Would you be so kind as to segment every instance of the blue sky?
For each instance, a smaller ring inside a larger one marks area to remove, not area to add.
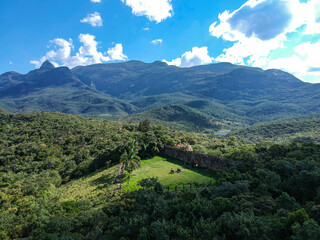
[[[65,65],[71,68],[78,65],[86,65],[95,63],[134,60],[149,62],[161,60],[174,65],[185,67],[224,61],[265,68],[279,68],[294,74],[301,79],[310,82],[320,82],[320,0],[201,0],[63,0],[46,1],[42,0],[11,0],[9,1],[0,1],[0,28],[1,32],[0,43],[0,72],[15,71],[25,73],[37,67],[47,59],[58,65]]]

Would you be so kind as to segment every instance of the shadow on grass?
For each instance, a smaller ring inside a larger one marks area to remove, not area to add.
[[[115,184],[116,182],[116,176],[111,174],[107,174],[109,175],[105,175],[100,177],[96,179],[91,182],[92,185],[100,185],[96,188],[98,189],[102,189],[107,187],[111,185],[111,184]]]
[[[96,188],[98,189],[102,189],[112,184],[115,184],[117,175],[116,172],[114,174],[110,169],[113,167],[118,164],[114,163],[116,164],[111,164],[110,166],[104,167],[91,173],[86,175],[87,176],[83,176],[84,180],[93,177],[98,174],[104,171],[108,170],[111,172],[109,172],[96,179],[92,180],[89,181],[89,184],[92,185],[98,185],[100,186]]]

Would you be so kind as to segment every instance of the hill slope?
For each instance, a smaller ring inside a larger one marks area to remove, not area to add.
[[[64,67],[56,68],[48,62],[45,62],[40,69],[32,71],[25,75],[18,75],[14,73],[1,75],[0,82],[3,83],[0,89],[0,106],[12,112],[19,112],[44,111],[59,112],[77,114],[103,114],[122,115],[135,111],[135,107],[129,104],[106,95],[95,90],[81,82],[68,68]]]
[[[250,143],[256,143],[262,141],[270,141],[280,143],[288,143],[295,140],[310,142],[320,143],[320,114],[316,114],[312,115],[308,115],[296,118],[284,120],[279,120],[274,122],[259,124],[246,128],[234,131],[229,134],[229,136],[233,135]]]
[[[217,130],[221,128],[220,123],[216,122],[217,120],[210,116],[186,106],[182,105],[171,105],[157,108],[144,112],[127,116],[120,118],[121,121],[125,121],[131,123],[138,123],[145,119],[149,119],[152,124],[161,125],[182,130],[194,131],[213,130]]]
[[[80,66],[70,70],[65,67],[56,68],[49,62],[45,62],[42,67],[25,75],[13,72],[9,72],[0,76],[0,107],[13,112],[27,112],[43,110],[94,116],[112,117],[144,112],[159,107],[181,104],[190,107],[194,110],[222,121],[232,121],[235,125],[242,124],[252,124],[317,112],[320,110],[320,84],[310,84],[301,81],[289,73],[273,69],[265,71],[261,69],[235,65],[228,63],[222,63],[186,68],[170,66],[163,62],[145,63],[138,61],[130,61],[125,63],[96,64],[88,66]]]

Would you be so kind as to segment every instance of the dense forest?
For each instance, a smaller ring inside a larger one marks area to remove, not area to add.
[[[0,239],[159,239],[320,239],[320,144],[298,140],[283,144],[268,142],[249,144],[233,136],[222,138],[201,134],[179,131],[150,125],[148,121],[132,124],[76,116],[57,113],[11,114],[1,111],[0,120]],[[194,151],[227,158],[236,161],[236,168],[214,172],[216,181],[210,185],[176,191],[168,191],[155,179],[149,178],[140,182],[142,189],[135,191],[125,192],[116,188],[108,189],[109,185],[116,186],[119,177],[117,173],[121,157],[128,150],[130,139],[134,139],[138,156],[143,159],[160,154],[163,146],[178,144],[193,146]],[[71,188],[85,179],[99,175],[103,170],[112,173],[95,181],[100,186],[95,195],[78,198],[65,195]]]
[[[245,140],[246,142],[255,143],[263,141],[270,141],[280,143],[289,143],[294,140],[302,141],[307,142],[311,142],[320,143],[320,114],[307,114],[295,118],[283,119],[266,123],[258,124],[245,128],[239,128],[231,132],[229,135],[233,135]]]

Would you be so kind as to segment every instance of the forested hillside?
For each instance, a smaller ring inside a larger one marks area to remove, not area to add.
[[[130,115],[119,120],[129,122],[135,123],[139,123],[145,119],[149,119],[154,124],[161,125],[175,129],[197,132],[202,131],[206,131],[210,132],[219,130],[224,124],[217,119],[211,116],[201,112],[193,109],[187,106],[179,105],[171,105],[157,108],[151,110],[137,114]],[[223,121],[223,122],[227,124],[227,121]]]
[[[318,192],[320,188],[320,145],[312,143],[295,142],[284,145],[265,143],[250,145],[233,137],[223,139],[213,138],[203,134],[195,134],[168,129],[158,126],[150,126],[147,120],[135,125],[56,113],[20,114],[11,114],[1,111],[0,116],[0,163],[0,239],[195,239],[320,239],[320,198]],[[211,173],[216,177],[213,184],[184,189],[167,191],[156,179],[146,179],[140,183],[141,190],[125,192],[117,188],[120,156],[130,149],[129,139],[135,139],[138,156],[146,158],[160,154],[162,146],[177,144],[192,145],[195,151],[224,157],[236,161],[236,168]]]
[[[281,143],[288,143],[294,140],[298,141],[307,142],[311,142],[320,143],[320,121],[319,114],[313,114],[296,118],[283,120],[279,120],[274,122],[259,124],[246,128],[238,130],[233,131],[228,135],[234,135],[241,139],[251,143],[255,143],[263,141],[269,141]]]

